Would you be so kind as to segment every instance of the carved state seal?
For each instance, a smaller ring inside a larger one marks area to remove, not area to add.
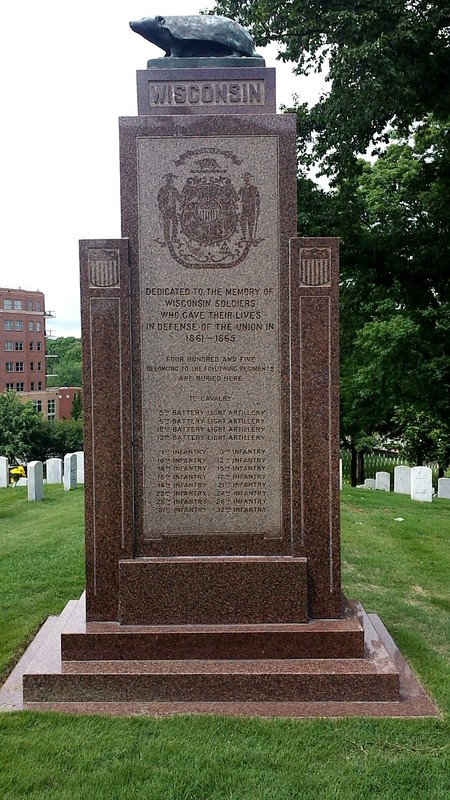
[[[244,260],[252,247],[257,246],[263,239],[258,238],[258,225],[260,209],[260,193],[251,173],[243,169],[241,160],[229,151],[223,151],[212,147],[184,153],[175,163],[178,173],[168,172],[163,176],[157,197],[163,238],[158,240],[161,246],[167,246],[174,260],[186,268],[198,269],[233,268]]]

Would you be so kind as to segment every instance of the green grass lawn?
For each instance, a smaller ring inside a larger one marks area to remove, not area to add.
[[[261,720],[212,717],[148,718],[101,718],[25,712],[0,714],[0,800],[211,800],[361,800],[369,797],[384,800],[448,800],[450,796],[449,734],[449,574],[450,501],[436,500],[431,504],[412,503],[408,497],[346,488],[342,494],[343,585],[348,596],[360,599],[367,611],[377,612],[443,713],[442,719]],[[79,596],[83,586],[83,490],[66,493],[59,487],[47,487],[44,503],[28,504],[25,489],[0,490],[0,588],[1,594],[0,663],[4,671],[17,658],[42,621],[62,609],[67,600]]]
[[[47,616],[59,613],[69,599],[78,598],[84,588],[84,548],[83,541],[84,527],[83,492],[82,488],[64,493],[63,486],[45,486],[45,500],[37,503],[28,502],[26,486],[0,490],[0,668],[0,676],[4,678],[6,673],[29,643]]]

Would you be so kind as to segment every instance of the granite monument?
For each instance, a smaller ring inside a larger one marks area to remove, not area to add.
[[[192,18],[172,22],[156,19],[165,32],[168,55],[137,74],[138,116],[120,119],[122,238],[80,242],[85,436],[87,595],[67,611],[61,638],[61,657],[53,671],[30,668],[24,678],[25,707],[118,713],[169,713],[199,711],[239,714],[311,715],[434,713],[422,692],[411,702],[412,677],[379,620],[342,596],[340,573],[338,353],[338,241],[333,238],[297,238],[296,115],[275,113],[275,72],[253,57],[253,46],[241,47],[239,58],[173,44],[180,31],[192,31]],[[206,17],[210,42],[226,46],[218,31],[231,25]],[[155,42],[153,23],[145,28]]]

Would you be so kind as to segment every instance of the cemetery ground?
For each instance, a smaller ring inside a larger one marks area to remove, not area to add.
[[[434,499],[432,504],[413,502],[405,496],[345,487],[342,493],[343,583],[347,596],[359,598],[367,611],[377,612],[443,715],[437,719],[382,719],[304,720],[206,717],[136,718],[78,717],[63,714],[22,712],[0,714],[0,797],[4,800],[142,800],[250,800],[257,797],[261,800],[359,800],[368,796],[392,800],[443,800],[450,796],[449,732],[448,720],[450,707],[449,576],[450,501]],[[1,597],[0,664],[3,679],[47,615],[58,613],[69,599],[78,597],[83,588],[83,489],[65,493],[60,486],[48,486],[42,503],[27,503],[26,488],[0,490],[0,587]]]

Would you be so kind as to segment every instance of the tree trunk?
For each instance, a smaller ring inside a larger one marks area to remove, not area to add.
[[[358,485],[364,484],[365,479],[364,458],[364,451],[358,451],[356,461],[356,479]]]
[[[350,480],[351,486],[354,487],[357,485],[357,452],[354,446],[351,444],[351,461]]]

